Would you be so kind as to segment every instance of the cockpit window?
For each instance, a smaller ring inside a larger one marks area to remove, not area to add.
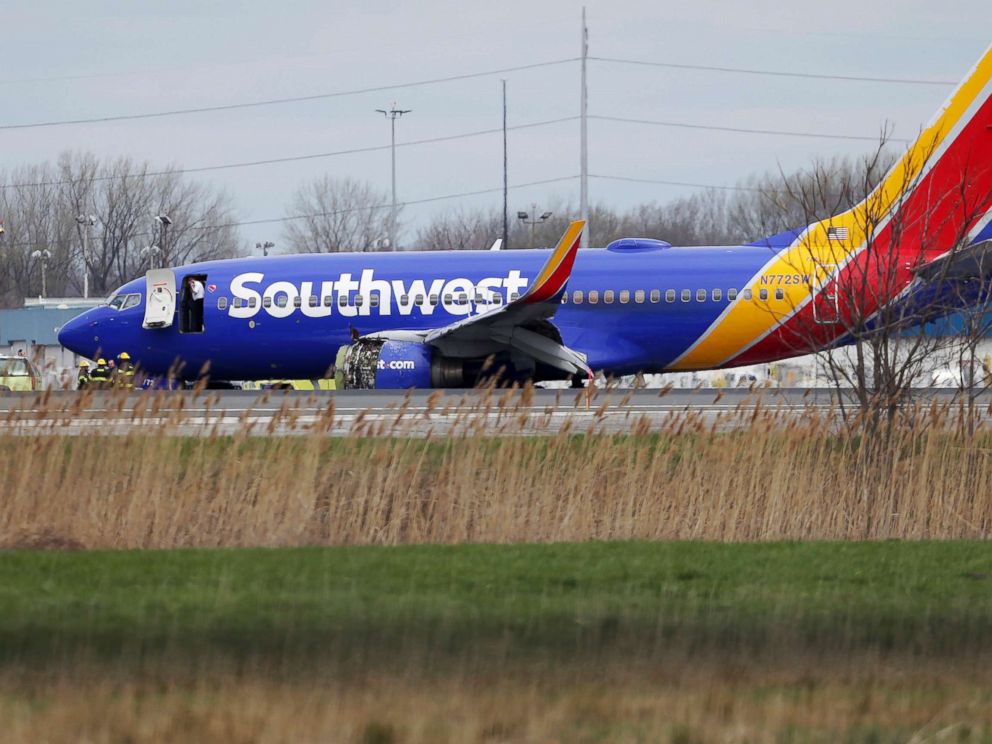
[[[117,310],[122,310],[131,308],[140,305],[141,299],[141,295],[137,293],[125,294],[118,293],[111,296],[107,301],[107,305]]]

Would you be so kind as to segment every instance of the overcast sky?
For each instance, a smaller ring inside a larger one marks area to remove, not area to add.
[[[579,54],[581,4],[562,0],[481,2],[198,0],[159,2],[88,0],[1,1],[0,126],[142,113],[361,89],[571,58]],[[911,0],[885,4],[851,0],[736,3],[712,0],[587,0],[591,55],[661,62],[890,78],[959,81],[992,41],[992,4],[985,0]],[[472,79],[282,105],[97,124],[0,130],[0,168],[54,159],[64,149],[92,151],[105,158],[125,154],[161,165],[196,167],[318,153],[388,144],[388,125],[373,109],[396,105],[414,111],[397,124],[399,143],[500,127],[500,77],[508,79],[510,126],[578,115],[579,64],[568,63]],[[589,114],[717,126],[873,136],[888,122],[895,137],[912,137],[949,94],[951,86],[808,80],[589,62]],[[754,172],[801,166],[818,157],[861,153],[872,146],[867,142],[694,130],[594,120],[590,121],[591,174],[730,186]],[[280,218],[294,187],[323,173],[367,180],[389,190],[388,150],[195,175],[229,191],[242,221]],[[500,187],[502,180],[501,138],[493,134],[398,149],[399,201],[412,201]],[[510,132],[510,185],[578,175],[580,165],[577,120]],[[590,199],[620,207],[692,193],[692,188],[592,179]],[[510,213],[555,199],[578,199],[578,180],[510,190]],[[499,193],[409,205],[403,214],[409,228],[444,210],[501,204]],[[244,226],[245,241],[281,240],[281,223]]]

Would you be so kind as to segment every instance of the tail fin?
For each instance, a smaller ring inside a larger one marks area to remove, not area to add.
[[[992,210],[992,51],[990,47],[917,138],[868,197],[848,211],[809,226],[802,240],[807,246],[840,247],[843,254],[856,251],[869,240],[874,241],[876,248],[896,251],[903,257],[919,261],[930,259],[976,237],[988,223]],[[832,249],[829,263],[843,263]]]

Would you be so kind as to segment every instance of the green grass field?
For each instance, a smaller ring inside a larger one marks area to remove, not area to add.
[[[347,654],[407,651],[441,659],[498,647],[500,653],[563,656],[629,649],[641,657],[665,653],[674,639],[702,649],[884,650],[926,655],[992,650],[992,547],[980,542],[775,543],[769,544],[656,543],[630,542],[507,546],[422,546],[198,551],[8,552],[0,555],[0,654],[8,659],[91,651],[111,655],[158,649],[208,651],[237,656]]]
[[[723,544],[666,542],[87,552],[0,552],[0,715],[8,741],[154,741],[167,740],[404,742],[525,741],[815,742],[992,741],[992,671],[992,548],[981,542],[889,542]]]

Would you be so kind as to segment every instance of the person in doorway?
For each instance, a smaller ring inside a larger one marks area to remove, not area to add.
[[[196,278],[191,276],[186,279],[187,287],[187,305],[189,316],[187,327],[187,332],[202,332],[203,328],[204,298],[205,294],[204,285]]]

